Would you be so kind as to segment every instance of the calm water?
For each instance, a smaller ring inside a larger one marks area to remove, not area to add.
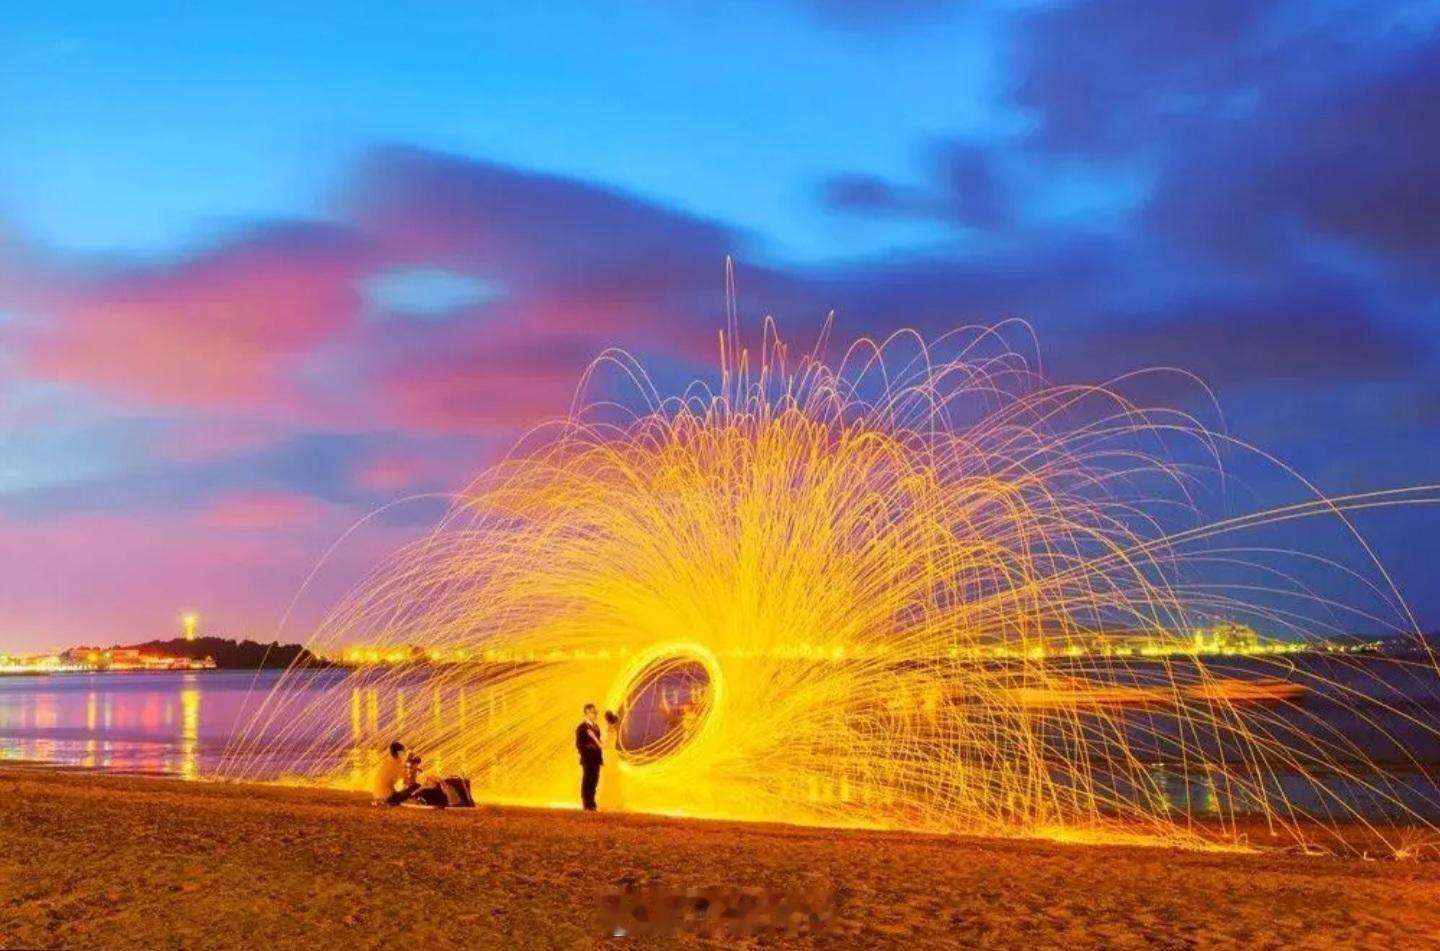
[[[0,677],[0,759],[37,761],[123,772],[171,774],[192,778],[207,773],[218,763],[239,717],[266,696],[280,672],[193,671],[177,672],[68,673],[45,676]],[[343,676],[339,671],[310,674],[315,689],[332,689]]]
[[[1275,771],[1250,779],[1225,748],[1189,734],[1187,746],[1205,745],[1208,759],[1233,762],[1224,772],[1189,772],[1180,762],[1173,738],[1182,727],[1164,710],[1123,711],[1132,749],[1153,766],[1151,774],[1138,781],[1133,770],[1117,772],[1106,782],[1107,765],[1092,762],[1093,774],[1123,798],[1166,800],[1172,809],[1196,814],[1249,811],[1245,799],[1278,794],[1308,811],[1348,810],[1370,817],[1418,814],[1440,822],[1440,680],[1432,671],[1395,664],[1382,658],[1337,660],[1315,657],[1298,661],[1287,679],[1325,685],[1326,695],[1344,694],[1344,703],[1314,694],[1298,705],[1268,704],[1254,713],[1265,718],[1269,735],[1291,747],[1324,738],[1328,760],[1341,768],[1319,772]],[[181,672],[62,674],[33,677],[0,677],[0,759],[33,761],[121,772],[179,775],[192,778],[213,773],[231,737],[275,684],[280,672]],[[353,708],[346,695],[357,691],[344,670],[300,674],[294,687],[336,697],[342,710]],[[300,746],[334,725],[289,725],[286,744]],[[1273,663],[1247,668],[1245,662],[1232,662],[1219,676],[1276,675]],[[1057,742],[1058,764],[1070,757]],[[388,720],[384,709],[368,714]]]

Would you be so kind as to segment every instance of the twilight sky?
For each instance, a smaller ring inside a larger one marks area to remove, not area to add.
[[[1228,432],[1268,449],[1330,494],[1440,480],[1440,2],[941,2],[937,0],[777,0],[767,3],[391,3],[0,3],[0,651],[168,636],[184,610],[200,611],[208,632],[269,638],[315,562],[354,521],[398,497],[455,490],[532,422],[565,411],[579,371],[604,346],[625,346],[676,379],[707,370],[723,312],[724,256],[735,257],[742,318],[774,314],[788,338],[807,343],[833,308],[840,337],[1024,317],[1035,329],[1051,377],[1098,382],[1140,366],[1178,366],[1202,376],[1218,394]],[[1440,627],[1440,515],[1409,509],[1359,521],[1426,628]],[[342,546],[284,633],[294,637],[363,568],[439,514],[438,503],[415,502],[387,512]],[[1260,476],[1247,489],[1267,503],[1289,501],[1294,485]]]

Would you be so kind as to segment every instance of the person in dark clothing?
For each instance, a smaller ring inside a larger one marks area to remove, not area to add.
[[[575,728],[576,746],[582,770],[581,797],[583,808],[588,811],[596,810],[596,793],[604,760],[601,732],[597,722],[597,707],[593,704],[586,704],[583,711],[585,719]]]
[[[404,783],[410,797],[434,808],[445,808],[448,804],[448,799],[437,778],[421,779],[422,759],[418,754],[413,754],[408,758]]]

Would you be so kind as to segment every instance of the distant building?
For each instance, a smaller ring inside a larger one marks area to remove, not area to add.
[[[116,648],[106,649],[82,646],[68,649],[59,655],[61,665],[70,669],[93,670],[179,670],[214,669],[216,664],[212,657],[196,659],[144,652],[134,648]]]
[[[1259,650],[1261,643],[1259,635],[1248,625],[1230,622],[1221,622],[1208,629],[1201,629],[1193,631],[1193,644],[1196,653],[1244,654],[1255,653]]]

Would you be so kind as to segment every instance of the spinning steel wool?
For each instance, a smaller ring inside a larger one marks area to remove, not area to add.
[[[1304,516],[1344,520],[1343,510],[1429,502],[1420,490],[1323,499],[1207,524],[1198,497],[1223,488],[1220,461],[1237,446],[1180,411],[1141,408],[1114,388],[1048,384],[1004,337],[1011,327],[965,329],[926,344],[908,331],[881,343],[862,341],[827,363],[825,335],[812,353],[795,360],[768,325],[758,357],[736,347],[733,324],[721,337],[719,382],[662,398],[637,360],[612,350],[588,370],[569,418],[537,430],[463,492],[436,531],[400,552],[337,607],[307,644],[313,652],[358,659],[344,690],[311,692],[293,671],[265,701],[220,768],[224,777],[272,774],[347,784],[391,736],[402,736],[444,770],[472,775],[477,798],[501,802],[572,803],[578,776],[571,731],[585,700],[621,713],[620,755],[604,771],[634,810],[825,825],[1200,843],[1193,815],[1209,815],[1207,842],[1234,838],[1243,817],[1258,817],[1272,829],[1329,828],[1353,816],[1413,818],[1437,789],[1375,778],[1373,745],[1364,750],[1310,711],[1317,698],[1356,709],[1356,682],[1382,675],[1340,655],[1308,674],[1278,645],[1248,645],[1248,680],[1193,652],[1188,632],[1215,618],[1245,616],[1299,645],[1325,631],[1316,620],[1345,610],[1289,577],[1286,552],[1219,546],[1216,540]],[[1361,568],[1311,559],[1367,583],[1380,609],[1365,608],[1364,623],[1409,627],[1403,605],[1355,535]],[[1403,669],[1412,677],[1434,677],[1434,660],[1423,653]]]

